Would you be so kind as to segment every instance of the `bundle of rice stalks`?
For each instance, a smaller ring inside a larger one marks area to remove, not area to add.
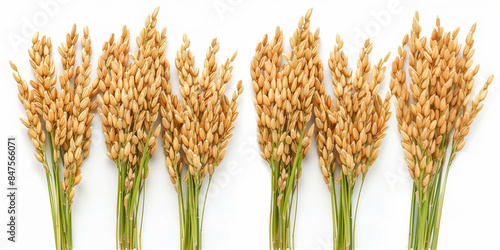
[[[203,72],[199,76],[199,69],[194,67],[195,59],[189,50],[190,42],[185,34],[183,44],[177,54],[175,63],[179,76],[181,99],[173,94],[171,82],[164,82],[160,100],[162,118],[164,149],[168,171],[175,189],[178,194],[180,229],[180,249],[202,249],[202,232],[203,218],[207,196],[214,172],[221,163],[225,155],[229,141],[232,136],[233,124],[238,115],[237,108],[237,100],[243,91],[242,81],[238,81],[237,88],[230,100],[225,94],[227,84],[231,78],[232,67],[230,63],[234,61],[236,53],[218,67],[215,57],[219,49],[219,44],[215,38],[212,42],[211,46],[207,49]],[[208,173],[209,180],[200,219],[200,194],[203,182]],[[183,165],[186,169],[185,177],[182,177]],[[187,182],[185,191],[183,191],[182,184]],[[181,147],[183,153],[181,157]]]
[[[482,108],[489,88],[494,76],[490,76],[478,94],[473,98],[471,94],[474,83],[474,76],[479,72],[479,65],[472,67],[473,62],[472,57],[474,53],[473,44],[473,34],[476,28],[476,23],[472,26],[466,38],[464,47],[458,41],[458,28],[451,32],[445,32],[438,17],[436,21],[437,26],[430,37],[420,35],[422,28],[419,24],[418,11],[413,20],[413,25],[410,34],[404,37],[403,42],[398,51],[399,55],[393,62],[391,76],[391,90],[397,101],[397,113],[398,129],[402,137],[401,141],[405,158],[410,175],[414,181],[413,186],[408,248],[419,249],[436,249],[437,245],[441,216],[448,173],[458,151],[464,148],[466,136],[474,119]],[[409,68],[403,67],[407,57],[409,62]],[[410,74],[411,80],[407,83],[406,74]],[[410,50],[404,49],[407,44]]]
[[[330,55],[329,66],[331,70],[335,100],[325,93],[325,83],[317,84],[314,102],[317,147],[320,165],[324,180],[331,194],[333,226],[334,249],[355,249],[355,228],[357,209],[361,192],[366,174],[377,158],[383,138],[388,127],[386,123],[390,117],[390,96],[388,92],[384,100],[378,94],[381,82],[383,81],[386,68],[382,65],[388,60],[389,53],[372,67],[368,57],[373,47],[369,40],[366,40],[360,54],[355,75],[352,69],[348,69],[348,59],[342,50],[343,42],[338,34],[336,40],[337,44]],[[357,179],[361,175],[362,179],[355,210],[352,209],[352,197]],[[340,172],[335,179],[336,166],[340,167]],[[336,188],[336,183],[340,183],[340,189]],[[339,190],[339,198],[337,199],[337,190]],[[354,224],[352,220],[354,212]]]
[[[91,87],[90,73],[91,73],[90,57],[92,53],[88,27],[83,28],[83,36],[81,40],[82,50],[82,63],[75,69],[75,47],[79,37],[76,31],[76,24],[66,37],[66,41],[58,48],[61,58],[63,70],[59,75],[60,90],[56,88],[57,77],[54,62],[51,56],[52,46],[50,37],[43,36],[40,40],[38,32],[32,37],[33,46],[28,50],[30,57],[30,63],[33,69],[35,80],[30,80],[31,90],[18,71],[14,63],[9,62],[14,71],[13,75],[18,85],[18,97],[26,111],[27,119],[21,118],[22,123],[28,128],[28,134],[35,148],[35,157],[43,166],[46,176],[52,215],[56,249],[72,249],[72,206],[75,193],[74,187],[79,184],[82,178],[81,167],[89,154],[91,131],[91,123],[94,115],[90,113],[97,107],[97,102],[92,103],[91,99],[96,95],[97,91]],[[62,172],[60,166],[61,162],[63,167]]]
[[[291,52],[283,56],[286,60],[282,65],[283,42],[283,34],[278,26],[274,37],[269,43],[267,34],[258,44],[255,55],[251,63],[251,72],[253,89],[255,93],[253,99],[257,113],[258,137],[262,157],[269,163],[271,170],[271,200],[269,234],[270,245],[275,249],[286,249],[293,246],[291,224],[292,204],[298,188],[298,180],[301,175],[302,168],[301,163],[310,150],[314,126],[307,127],[307,123],[311,118],[313,107],[312,101],[315,88],[323,79],[323,67],[318,55],[319,43],[319,29],[313,34],[309,29],[312,8],[304,16],[300,18],[298,26],[290,40]]]
[[[157,139],[160,134],[161,126],[153,127],[159,115],[159,100],[162,87],[169,79],[169,64],[166,58],[165,50],[166,42],[166,27],[161,32],[156,29],[157,15],[160,8],[156,8],[152,14],[146,18],[145,25],[136,40],[139,50],[129,55],[129,30],[124,26],[120,37],[115,41],[114,34],[104,43],[97,70],[98,77],[92,84],[102,92],[98,97],[99,106],[98,110],[106,143],[108,157],[115,163],[118,170],[117,210],[116,227],[117,246],[121,249],[130,249],[141,248],[142,216],[141,217],[141,227],[137,229],[137,221],[141,211],[139,207],[141,196],[144,192],[145,183],[149,170],[148,162],[157,150]],[[128,60],[130,55],[132,61]]]

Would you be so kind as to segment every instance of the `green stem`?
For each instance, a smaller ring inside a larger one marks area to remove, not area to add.
[[[122,188],[121,189],[122,184],[121,179],[121,174],[122,168],[121,170],[121,165],[118,160],[116,164],[117,165],[118,173],[118,178],[117,183],[118,185],[117,190],[117,194],[116,213],[116,233],[115,231],[116,237],[116,250],[118,250],[119,246],[119,238],[121,234],[119,230],[119,221],[120,201],[124,199],[121,198]]]
[[[351,186],[349,184],[348,191],[348,203],[346,204],[348,212],[348,216],[347,219],[348,223],[348,227],[346,227],[348,231],[347,237],[348,236],[347,240],[347,244],[349,244],[345,247],[351,250],[353,249],[352,238],[353,227],[352,224],[353,217],[352,216],[352,195],[353,191]]]
[[[271,155],[272,178],[272,198],[271,207],[272,205],[271,216],[270,225],[272,236],[272,245],[273,249],[277,249],[279,246],[279,220],[280,222],[279,215],[279,209],[277,205],[277,200],[279,196],[279,191],[278,182],[280,165],[275,163]]]
[[[119,180],[121,184],[121,187],[119,192],[120,196],[120,201],[119,205],[120,207],[119,211],[116,212],[119,213],[119,221],[120,229],[119,227],[120,233],[119,231],[120,247],[121,249],[125,249],[128,243],[128,236],[127,238],[128,233],[127,220],[126,221],[127,208],[125,205],[124,200],[127,195],[128,190],[128,187],[125,187],[125,180],[127,175],[126,171],[126,167],[122,165],[121,168],[122,168],[120,173]],[[129,201],[127,202],[130,202],[130,194],[128,197]]]
[[[413,184],[412,195],[411,207],[410,220],[409,227],[408,246],[408,250],[411,250],[412,247],[414,247],[414,237],[413,237],[415,232],[414,228],[415,222],[415,217],[416,199],[415,195],[416,191],[416,186],[417,185]]]
[[[48,132],[49,145],[50,149],[51,160],[52,168],[52,177],[54,181],[51,185],[50,189],[52,190],[52,198],[51,203],[54,203],[56,222],[55,227],[58,232],[57,236],[57,240],[56,249],[61,249],[64,245],[65,239],[65,235],[62,226],[64,224],[63,220],[61,196],[60,181],[59,170],[58,165],[55,160],[54,151],[54,146],[51,132]]]
[[[127,213],[124,218],[127,232],[126,233],[127,242],[130,249],[134,249],[137,245],[137,213],[140,197],[141,189],[143,185],[144,181],[144,177],[147,171],[147,165],[149,161],[149,151],[148,145],[151,132],[150,130],[148,133],[143,151],[143,154],[140,163],[136,168],[133,186],[130,192],[129,201],[126,209]]]
[[[359,203],[362,189],[363,187],[364,181],[365,179],[363,175],[361,185],[359,190],[356,205],[354,219],[353,229],[352,236],[352,248],[355,249],[355,236],[356,232],[355,227],[356,229],[356,223],[358,208]]]
[[[342,212],[341,217],[343,220],[343,225],[341,229],[343,234],[344,238],[340,247],[340,249],[351,249],[351,221],[350,223],[351,217],[351,209],[350,211],[351,203],[351,194],[349,184],[346,176],[342,174],[341,191],[341,200]]]
[[[139,236],[139,249],[142,249],[142,235],[143,221],[144,217],[145,199],[145,189],[146,187],[145,182],[144,180],[143,187],[143,197],[142,201],[141,216],[141,220]]]
[[[193,242],[192,243],[193,249],[199,249],[199,224],[198,219],[199,193],[199,188],[195,186],[194,189],[194,194],[192,198],[192,219],[193,226],[192,227],[192,238]]]
[[[344,199],[344,177],[341,177],[340,187],[339,194],[340,195],[339,200],[339,204],[338,209],[339,207],[337,218],[337,223],[338,221],[337,228],[337,237],[336,241],[337,249],[341,250],[345,249],[343,248],[344,238],[344,229],[343,231],[344,223],[343,217],[344,213],[344,205],[343,207]],[[343,172],[339,174],[343,175]]]
[[[49,143],[52,145],[51,150],[51,155],[53,167],[53,174],[56,198],[58,203],[57,210],[57,215],[60,219],[59,220],[59,229],[61,233],[60,242],[61,240],[61,245],[62,249],[68,249],[67,240],[67,231],[66,227],[67,223],[65,213],[65,208],[63,200],[63,194],[61,184],[59,162],[54,154],[55,148],[53,144],[53,140],[49,139]],[[51,133],[49,133],[49,138],[53,137]]]
[[[73,249],[72,244],[72,228],[71,207],[72,201],[70,198],[71,191],[73,188],[74,174],[73,176],[72,167],[75,165],[72,165],[68,166],[69,173],[68,182],[68,186],[66,190],[66,192],[62,192],[62,188],[61,191],[62,196],[61,199],[67,198],[65,199],[67,200],[63,201],[64,211],[63,217],[65,218],[65,223],[66,243],[69,249]],[[60,151],[61,155],[63,155],[63,151],[61,147]]]
[[[443,184],[442,191],[443,192],[440,192],[439,202],[439,206],[435,209],[437,209],[438,213],[436,224],[434,230],[435,235],[433,235],[433,239],[431,247],[433,250],[437,248],[438,239],[441,219],[445,193],[448,176],[450,167],[453,161],[454,156],[457,143],[454,144],[452,148],[448,162],[446,171]]]
[[[332,175],[334,174],[333,172],[331,177],[330,175],[330,182],[329,184],[331,188],[331,198],[332,212],[333,232],[333,246],[334,250],[337,249],[336,241],[337,237],[337,202],[336,193],[334,176]]]
[[[273,220],[274,226],[273,224],[274,238],[274,246],[277,250],[279,248],[281,243],[280,240],[280,224],[281,226],[280,208],[278,205],[278,199],[281,194],[281,199],[280,203],[283,199],[283,195],[281,190],[278,184],[280,169],[279,164],[276,168],[275,183],[275,198],[274,205]]]
[[[297,214],[298,203],[299,191],[298,187],[298,183],[297,181],[297,185],[296,188],[297,186],[296,192],[297,190],[297,198],[295,204],[294,221],[293,227],[292,240],[292,249],[295,249],[294,239],[295,237],[295,229]]]
[[[291,210],[293,206],[293,202],[295,194],[295,188],[293,187],[291,195],[291,198],[289,206],[288,205],[285,221],[285,234],[287,238],[287,247],[292,244],[289,243],[291,237],[290,234],[290,230]],[[294,184],[293,186],[295,186]]]
[[[185,236],[186,239],[184,245],[185,249],[200,249],[199,242],[199,197],[200,188],[196,186],[195,176],[188,173],[188,180],[187,213],[187,217],[188,219],[186,224],[190,227],[186,227]]]
[[[180,173],[177,173],[177,184],[176,182],[178,193],[178,203],[179,215],[180,235],[180,249],[184,249],[183,244],[184,237],[185,217],[184,203],[183,199],[182,184],[181,186],[182,181],[180,175]],[[173,166],[175,167],[175,171],[177,172],[177,166]]]
[[[52,219],[53,223],[54,237],[56,249],[59,250],[61,249],[59,243],[60,245],[60,239],[59,241],[60,236],[59,231],[57,225],[57,220],[55,203],[54,199],[52,179],[50,172],[46,172],[47,185],[49,194],[49,198],[51,209]]]
[[[191,249],[189,248],[193,245],[189,245],[191,241],[191,228],[192,224],[191,219],[191,215],[192,199],[193,185],[192,181],[192,177],[188,169],[188,171],[187,195],[186,200],[187,204],[186,205],[186,216],[184,238],[184,246],[183,250],[187,249]]]
[[[203,241],[202,233],[204,217],[204,213],[207,199],[212,178],[212,176],[209,176],[209,180],[207,188],[205,195],[203,206],[202,213],[202,215],[200,227],[200,241],[199,248],[202,249],[202,239]]]
[[[67,219],[66,217],[67,223],[67,230],[66,234],[67,238],[67,243],[69,246],[69,250],[73,249],[72,240],[72,218],[71,205],[71,201],[69,196],[67,196],[67,200],[68,204],[66,204],[67,210]]]
[[[279,215],[280,223],[280,241],[281,245],[280,249],[285,250],[287,249],[287,243],[286,228],[286,224],[285,226],[287,214],[286,210],[287,211],[286,207],[282,207],[280,208],[284,211],[282,212],[280,212],[280,217]]]
[[[289,241],[289,234],[288,229],[289,231],[290,211],[291,207],[293,204],[293,199],[295,188],[296,176],[298,176],[298,171],[300,167],[303,157],[300,150],[301,150],[302,137],[301,135],[296,152],[299,152],[298,156],[295,157],[293,167],[292,165],[291,172],[289,175],[287,184],[285,190],[281,205],[283,206],[284,215],[282,215],[284,220],[284,231],[282,235],[284,235],[284,249],[287,249]]]
[[[183,233],[184,228],[183,221],[183,209],[181,205],[181,197],[182,196],[178,195],[178,200],[179,216],[180,234],[180,249],[183,249],[183,245],[182,243],[184,238]]]
[[[418,249],[424,249],[427,240],[425,236],[425,231],[427,227],[428,219],[429,203],[426,191],[423,198],[423,202],[422,200],[420,201],[418,219],[419,222],[417,230],[418,236]]]
[[[290,175],[287,180],[291,180],[293,181],[288,182],[284,191],[284,200],[282,200],[283,207],[287,207],[288,205],[290,194],[292,192],[293,182],[294,178],[295,179],[297,167],[300,161],[301,162],[302,161],[302,157],[303,157],[301,153],[298,153],[295,157],[290,174]],[[301,137],[298,144],[296,153],[301,151],[302,137],[301,135]]]
[[[442,171],[435,176],[431,187],[432,189],[431,195],[430,206],[429,223],[426,230],[426,237],[427,241],[424,249],[428,249],[430,244],[431,244],[431,239],[434,234],[434,228],[436,221],[436,217],[437,217],[436,213],[439,200],[438,197],[441,191],[442,175]],[[437,179],[437,184],[436,182]]]
[[[269,225],[269,248],[270,250],[274,247],[273,241],[274,243],[273,238],[274,235],[273,230],[273,215],[275,196],[275,191],[274,187],[275,183],[274,178],[275,180],[275,176],[274,171],[275,173],[274,164],[272,158],[272,156],[270,160],[271,176],[271,197],[270,206]]]
[[[148,174],[148,169],[150,157],[147,157],[145,164],[144,171],[145,175],[144,173],[142,180],[141,178],[140,193],[143,195],[142,200],[141,217],[141,221],[139,231],[139,249],[142,249],[142,231],[144,215],[145,203],[145,190],[146,184],[145,177],[147,172]],[[136,221],[134,225],[138,225]],[[140,200],[140,196],[142,195],[139,195],[139,202]],[[138,210],[138,206],[136,209]]]

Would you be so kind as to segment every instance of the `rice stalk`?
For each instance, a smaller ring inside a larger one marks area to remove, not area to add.
[[[172,82],[164,82],[160,100],[163,132],[162,136],[167,167],[171,180],[178,195],[180,234],[180,249],[202,249],[202,231],[204,210],[213,174],[224,158],[234,127],[233,123],[238,116],[237,107],[237,100],[243,91],[242,81],[238,82],[237,89],[232,95],[231,99],[225,95],[226,87],[231,77],[233,67],[230,65],[236,57],[235,53],[218,67],[215,57],[219,49],[219,44],[215,38],[207,50],[202,73],[194,65],[196,60],[189,49],[190,41],[184,34],[183,44],[177,54],[175,63],[179,76],[179,87],[181,98],[172,93]],[[209,180],[200,218],[200,194],[203,182],[208,173]],[[182,183],[186,183],[186,193],[183,192]],[[186,170],[184,177],[182,175],[184,165]]]
[[[94,80],[93,86],[101,92],[98,96],[99,107],[98,112],[100,117],[107,150],[107,155],[116,165],[118,172],[116,238],[117,249],[141,249],[142,217],[143,210],[138,206],[144,192],[146,181],[149,171],[149,161],[157,149],[157,139],[160,134],[161,125],[154,126],[159,114],[159,102],[162,86],[169,80],[169,64],[166,58],[165,50],[166,42],[166,27],[160,32],[156,27],[159,8],[157,8],[146,18],[144,26],[136,40],[138,50],[130,54],[130,33],[126,26],[123,27],[121,36],[115,40],[114,34],[104,43],[97,70],[98,78]],[[139,215],[141,219],[140,228],[136,227]]]
[[[293,227],[291,231],[291,221],[292,207],[302,169],[302,160],[310,150],[314,127],[306,125],[312,116],[313,105],[312,101],[316,85],[323,80],[323,67],[318,55],[319,43],[319,28],[314,34],[309,30],[312,8],[298,21],[298,26],[290,40],[291,52],[283,55],[284,63],[282,63],[283,43],[283,32],[277,27],[274,38],[269,41],[267,35],[257,44],[255,55],[251,62],[252,87],[255,93],[253,100],[257,113],[258,139],[262,158],[268,162],[271,169],[271,200],[269,234],[270,248],[281,249],[294,248]]]
[[[390,117],[390,93],[387,93],[384,101],[379,94],[380,85],[383,80],[386,68],[383,64],[388,60],[389,54],[372,66],[369,57],[373,47],[368,38],[360,52],[355,75],[352,69],[348,69],[348,59],[342,50],[344,44],[339,35],[337,35],[334,50],[330,53],[329,66],[332,75],[333,89],[335,100],[325,92],[325,83],[317,83],[314,103],[317,149],[320,165],[324,180],[331,194],[334,249],[355,249],[355,229],[357,209],[365,177],[368,171],[378,157],[382,140],[388,127],[386,123]],[[362,179],[354,211],[352,198],[357,180],[360,175]],[[335,176],[337,165],[340,170],[336,178]]]

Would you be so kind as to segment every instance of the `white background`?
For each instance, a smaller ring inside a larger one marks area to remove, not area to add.
[[[24,115],[22,105],[18,102],[16,85],[7,60],[15,61],[24,79],[32,79],[27,52],[34,31],[50,36],[54,45],[53,55],[60,70],[60,58],[56,49],[75,22],[81,35],[84,24],[89,26],[93,47],[92,63],[94,69],[103,43],[112,32],[120,33],[124,23],[130,29],[133,43],[147,16],[157,6],[161,6],[158,18],[158,28],[167,27],[167,55],[172,67],[176,51],[180,48],[183,32],[191,38],[192,50],[200,66],[211,39],[216,36],[220,42],[219,63],[238,49],[230,89],[234,90],[237,80],[243,80],[246,89],[240,100],[240,112],[225,160],[215,174],[207,205],[203,236],[206,249],[267,249],[270,191],[270,172],[267,163],[260,158],[256,138],[255,112],[251,99],[252,90],[249,69],[255,47],[265,33],[273,34],[276,26],[281,25],[287,42],[296,26],[299,17],[312,7],[311,28],[321,27],[320,53],[325,67],[325,82],[331,83],[327,61],[337,33],[345,40],[351,67],[363,41],[369,35],[374,47],[371,57],[373,62],[391,51],[392,60],[403,37],[410,30],[414,11],[419,10],[424,35],[429,35],[435,24],[437,14],[446,30],[462,27],[459,37],[462,44],[471,25],[477,21],[474,61],[482,64],[476,79],[475,93],[491,73],[500,77],[500,54],[498,49],[500,16],[495,1],[414,1],[400,0],[378,1],[260,1],[238,0],[178,1],[94,1],[43,0],[39,1],[8,1],[2,7],[0,16],[1,30],[0,76],[3,86],[0,94],[2,119],[0,142],[0,189],[6,190],[6,142],[9,135],[16,135],[18,160],[18,242],[14,244],[6,242],[7,205],[5,191],[0,192],[0,249],[54,249],[53,232],[44,172],[32,155],[33,149],[25,130],[18,118]],[[458,154],[449,176],[439,241],[440,249],[499,249],[500,222],[499,183],[500,167],[498,160],[500,86],[498,78],[492,84],[483,110],[475,120],[463,151]],[[411,193],[411,181],[404,162],[395,120],[391,117],[387,134],[377,161],[368,174],[359,208],[356,246],[363,249],[406,249]],[[99,116],[93,122],[93,140],[90,156],[82,168],[83,180],[77,187],[73,211],[73,235],[75,249],[115,249],[116,167],[106,156]],[[149,249],[177,249],[179,244],[177,198],[166,169],[162,150],[158,150],[150,163],[150,174],[147,180],[146,205],[143,233],[143,247]],[[301,180],[295,242],[299,249],[327,249],[332,247],[332,232],[330,198],[319,169],[314,149],[303,162],[304,169]],[[177,86],[177,72],[171,68],[171,81]],[[388,71],[382,89],[388,90],[389,78]],[[77,62],[81,56],[77,50]]]

